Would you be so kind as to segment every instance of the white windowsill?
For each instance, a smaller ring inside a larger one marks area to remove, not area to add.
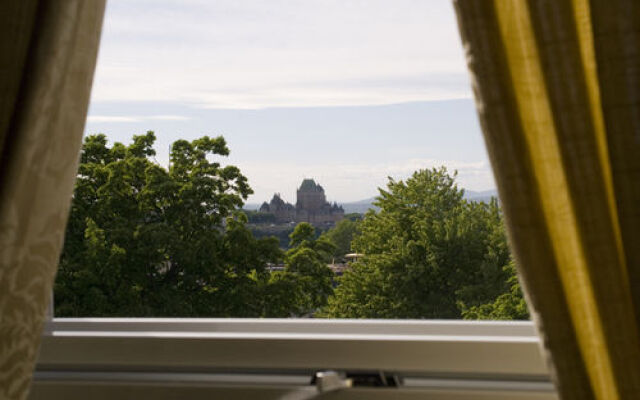
[[[539,347],[539,341],[531,322],[407,321],[367,320],[215,319],[55,319],[47,325],[35,377],[35,388],[72,381],[75,386],[89,383],[113,388],[133,382],[155,386],[174,382],[186,387],[205,386],[247,388],[251,386],[292,387],[309,390],[308,381],[313,372],[322,370],[383,371],[400,375],[404,378],[404,385],[392,393],[434,390],[450,394],[462,390],[467,394],[484,392],[511,394],[505,398],[556,399]]]

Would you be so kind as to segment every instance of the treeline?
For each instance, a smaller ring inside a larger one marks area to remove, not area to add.
[[[295,223],[277,223],[276,216],[272,213],[253,210],[242,209],[241,211],[247,216],[248,222],[248,226],[250,230],[256,238],[274,237],[278,239],[279,245],[282,249],[289,250],[290,242],[290,236],[295,227]],[[356,220],[362,218],[362,214],[356,213],[344,214],[344,218],[348,220]],[[316,237],[319,236],[329,229],[325,226],[315,228]],[[349,251],[342,253],[343,256]],[[347,247],[351,244],[348,242]]]
[[[153,163],[155,135],[150,132],[134,137],[131,145],[115,143],[109,148],[105,135],[92,135],[85,139],[55,290],[55,312],[57,316],[90,316],[275,317],[520,319],[529,318],[506,241],[500,209],[495,201],[488,204],[468,202],[444,168],[417,171],[405,181],[390,181],[374,203],[381,210],[341,221],[333,229],[318,235],[310,224],[300,223],[288,236],[288,250],[282,250],[277,237],[256,237],[248,227],[248,215],[240,210],[251,191],[247,180],[235,166],[223,166],[219,159],[230,154],[223,137],[205,137],[192,141],[178,140],[171,147],[169,169]],[[350,252],[365,254],[341,277],[335,277],[326,264]]]
[[[255,210],[246,210],[242,209],[243,213],[247,216],[249,224],[276,224],[276,218],[275,214],[268,212],[263,212]]]

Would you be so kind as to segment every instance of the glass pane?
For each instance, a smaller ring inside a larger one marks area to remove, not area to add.
[[[55,293],[55,316],[311,317],[358,318],[528,318],[507,244],[491,171],[482,140],[452,6],[449,1],[237,1],[137,1],[111,0],[108,5],[79,173]]]

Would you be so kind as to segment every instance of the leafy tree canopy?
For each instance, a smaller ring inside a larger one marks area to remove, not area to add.
[[[345,218],[337,223],[336,226],[323,233],[321,236],[334,245],[335,249],[332,253],[332,257],[336,259],[342,259],[346,254],[351,252],[351,244],[355,235],[357,234],[360,220],[353,220]]]
[[[170,166],[167,170],[151,160],[155,135],[150,131],[146,135],[134,136],[131,145],[116,143],[109,147],[105,135],[88,136],[85,140],[55,290],[57,316],[260,316],[269,312],[267,308],[278,304],[260,302],[261,294],[268,290],[269,275],[264,267],[283,258],[276,241],[271,238],[257,240],[245,227],[246,216],[238,211],[251,191],[246,179],[235,166],[223,166],[218,159],[229,154],[224,138],[205,137],[192,141],[178,140],[173,144],[170,154]]]
[[[508,290],[509,269],[505,269],[510,260],[500,212],[496,200],[488,204],[464,201],[462,192],[455,184],[455,175],[449,175],[445,168],[418,171],[405,181],[389,180],[387,190],[381,190],[374,204],[380,208],[380,212],[369,211],[359,226],[361,232],[352,243],[352,248],[365,256],[343,276],[323,314],[332,317],[369,318],[460,318],[463,310],[491,302]]]
[[[492,302],[469,308],[463,308],[462,314],[464,319],[497,320],[528,319],[531,318],[517,277],[514,263],[512,260],[504,269],[508,272],[510,276],[508,280],[509,287],[509,291],[501,294]]]
[[[289,236],[289,250],[283,253],[275,237],[256,238],[246,227],[248,218],[240,209],[252,190],[238,168],[220,162],[230,152],[223,138],[204,137],[193,141],[177,140],[171,148],[168,169],[153,162],[155,134],[135,135],[131,144],[115,143],[109,147],[105,135],[92,135],[85,138],[55,290],[56,316],[294,317],[315,316],[370,318],[461,318],[499,319],[526,318],[528,314],[509,253],[497,201],[486,203],[467,202],[446,169],[419,170],[404,182],[391,180],[375,202],[379,212],[370,211],[362,218],[345,219],[323,235],[308,223],[299,223]],[[334,291],[335,279],[326,263],[351,251],[366,254],[340,280]]]
[[[302,289],[303,297],[295,302],[303,307],[298,312],[302,314],[312,314],[322,307],[326,305],[327,299],[333,290],[332,282],[333,274],[326,264],[336,247],[332,243],[321,236],[316,239],[315,227],[308,223],[304,222],[298,224],[290,236],[290,249],[286,252],[285,259],[287,271],[299,277],[299,285]]]

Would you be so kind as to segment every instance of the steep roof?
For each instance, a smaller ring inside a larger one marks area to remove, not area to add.
[[[271,205],[278,206],[286,204],[285,203],[283,199],[281,198],[279,193],[275,193],[273,196],[272,200],[270,202]]]
[[[324,191],[322,187],[320,185],[316,184],[314,180],[312,179],[304,179],[301,184],[298,190],[302,192],[317,192]]]

